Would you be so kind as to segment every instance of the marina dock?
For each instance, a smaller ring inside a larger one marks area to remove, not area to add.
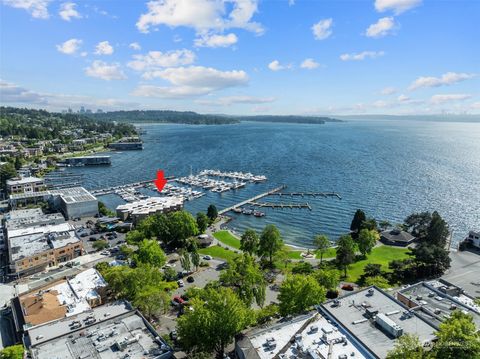
[[[285,196],[292,196],[290,197],[296,196],[307,197],[305,196],[320,197],[337,197],[338,199],[342,199],[340,195],[338,193],[334,192],[292,192],[288,193],[282,192],[276,192],[278,193],[273,193],[270,195]]]
[[[145,187],[153,183],[153,179],[151,180],[141,181],[129,184],[114,186],[109,187],[100,189],[92,190],[90,192],[92,195],[97,196],[112,194],[115,194],[115,191],[134,188],[132,189],[135,189]],[[171,176],[170,177],[166,177],[167,180],[171,180],[175,177]]]
[[[217,213],[220,215],[222,215],[234,209],[242,206],[256,201],[260,199],[278,192],[286,188],[286,187],[287,186],[283,185],[266,192],[262,193],[256,196],[241,202],[229,207],[222,210]]]
[[[312,209],[309,203],[269,203],[249,202],[249,205],[254,206],[265,208],[271,208],[276,209],[274,208],[287,209],[292,209],[297,208],[301,209],[306,208],[310,210],[311,211]]]

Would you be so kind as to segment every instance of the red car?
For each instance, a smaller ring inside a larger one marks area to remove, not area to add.
[[[173,302],[174,302],[181,305],[185,304],[185,300],[183,299],[179,296],[174,296],[173,298]]]

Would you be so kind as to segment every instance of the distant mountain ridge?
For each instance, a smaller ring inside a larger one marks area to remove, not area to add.
[[[138,123],[144,122],[163,123],[194,124],[205,124],[209,125],[228,124],[234,124],[243,121],[268,122],[277,123],[292,123],[315,124],[323,124],[326,122],[340,122],[342,121],[326,117],[314,116],[290,116],[267,115],[245,116],[239,116],[212,114],[201,114],[191,111],[152,110],[145,111],[137,110],[131,111],[117,111],[87,114],[83,115],[98,120]]]

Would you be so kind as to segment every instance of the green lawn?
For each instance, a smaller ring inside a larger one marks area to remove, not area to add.
[[[409,249],[382,245],[373,249],[371,254],[367,256],[366,260],[361,260],[353,264],[348,267],[347,276],[348,276],[347,280],[352,282],[356,282],[363,273],[363,270],[366,265],[370,263],[381,264],[384,271],[389,271],[388,266],[389,261],[405,259],[409,257],[408,255]]]
[[[231,250],[228,250],[224,248],[217,245],[209,247],[200,249],[199,248],[199,253],[203,255],[209,255],[215,258],[217,258],[225,260],[231,260],[237,256],[239,255],[235,253]]]
[[[240,248],[240,240],[233,235],[228,231],[227,230],[223,230],[221,231],[215,232],[213,235],[217,240],[231,247],[238,249]]]

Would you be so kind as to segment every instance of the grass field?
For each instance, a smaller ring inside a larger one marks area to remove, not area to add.
[[[409,257],[408,254],[409,250],[405,248],[401,248],[382,245],[374,248],[371,254],[367,256],[367,258],[359,261],[353,264],[348,267],[347,276],[347,280],[352,282],[356,282],[363,273],[364,267],[368,264],[381,264],[384,271],[389,271],[388,266],[389,261],[405,259]]]
[[[224,248],[217,245],[215,245],[210,247],[206,248],[199,249],[199,253],[203,255],[209,255],[215,258],[217,258],[225,260],[231,260],[237,256],[239,255],[235,253],[231,250],[228,250]]]
[[[216,232],[213,235],[217,240],[231,247],[238,249],[240,248],[240,240],[233,235],[228,231],[224,230]]]

